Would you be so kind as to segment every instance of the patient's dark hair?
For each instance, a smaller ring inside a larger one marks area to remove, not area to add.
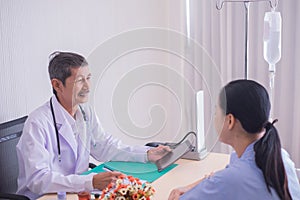
[[[82,56],[78,54],[70,52],[61,52],[57,51],[55,52],[54,52],[49,56],[50,60],[48,68],[49,76],[50,76],[50,80],[54,78],[58,79],[58,80],[62,81],[63,85],[65,85],[65,81],[70,75],[71,77],[71,68],[77,68],[81,67],[89,65],[88,64],[85,58]],[[56,94],[56,92],[53,88],[53,93]]]
[[[280,198],[285,200],[292,199],[290,193],[289,193],[287,177],[284,166],[281,153],[281,145],[279,136],[277,130],[274,126],[274,123],[268,122],[271,107],[268,94],[265,88],[257,82],[249,80],[237,80],[229,83],[221,90],[220,96],[220,106],[226,115],[231,114],[239,120],[244,130],[250,134],[254,134],[260,132],[265,128],[266,131],[263,137],[254,144],[255,158],[256,164],[262,171],[268,191],[271,192],[271,187],[274,188]]]

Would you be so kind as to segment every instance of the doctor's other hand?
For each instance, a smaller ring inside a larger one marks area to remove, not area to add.
[[[92,184],[93,184],[94,189],[97,189],[102,190],[106,188],[108,184],[117,180],[117,177],[121,175],[122,174],[121,172],[113,171],[111,172],[107,172],[99,173],[93,176]]]
[[[172,151],[170,147],[168,146],[159,145],[158,147],[154,148],[151,149],[147,151],[148,160],[151,162],[154,162],[158,160],[164,156],[169,152]]]

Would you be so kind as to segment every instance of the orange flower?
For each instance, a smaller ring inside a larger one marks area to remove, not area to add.
[[[126,176],[122,174],[117,178],[122,179],[126,178]]]
[[[105,195],[105,193],[103,191],[100,197],[100,199],[103,199]]]
[[[114,200],[114,199],[116,195],[113,193],[112,193],[110,197],[110,200]]]
[[[128,176],[128,178],[130,182],[134,182],[135,180],[135,178],[131,176]]]
[[[107,187],[109,189],[111,189],[113,187],[113,183],[109,183]]]
[[[139,196],[136,192],[132,197],[133,199],[134,200],[138,200]]]
[[[109,184],[106,189],[104,189],[100,199],[105,200],[150,200],[151,196],[153,195],[155,191],[151,185],[149,184],[151,183],[146,183],[142,184],[142,183],[139,179],[132,176],[130,176],[120,175],[115,183],[116,184]]]
[[[139,190],[138,193],[142,195],[145,195],[145,192],[143,190]]]

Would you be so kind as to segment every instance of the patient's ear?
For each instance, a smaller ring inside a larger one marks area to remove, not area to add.
[[[55,78],[51,79],[51,84],[53,88],[56,92],[61,92],[62,90],[62,82],[59,80]]]
[[[227,116],[228,120],[227,118],[228,122],[228,129],[231,130],[232,130],[236,122],[236,121],[235,117],[231,114],[228,114]]]

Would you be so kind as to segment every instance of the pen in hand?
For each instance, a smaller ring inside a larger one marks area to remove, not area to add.
[[[114,170],[109,167],[105,166],[103,166],[103,170],[107,171],[108,172],[113,172]]]
[[[122,173],[120,172],[114,171],[108,167],[103,167],[103,170],[107,171],[105,172],[99,173],[93,176],[93,178],[92,182],[94,189],[99,189],[101,190],[105,188],[109,183],[114,182],[116,181],[118,176],[122,175]]]

